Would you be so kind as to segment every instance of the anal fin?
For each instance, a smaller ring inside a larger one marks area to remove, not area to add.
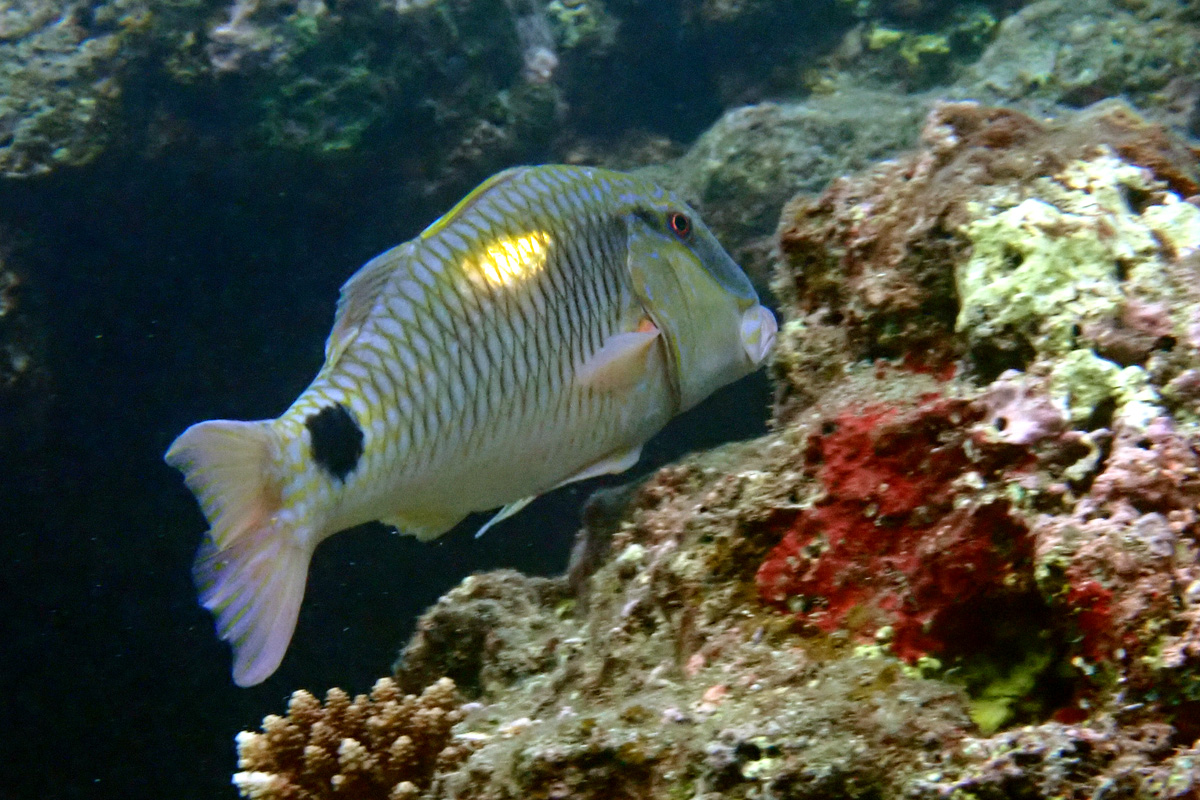
[[[430,541],[444,534],[460,522],[464,518],[459,515],[451,515],[426,512],[397,512],[379,520],[382,524],[396,528],[401,533],[411,535],[423,542]]]

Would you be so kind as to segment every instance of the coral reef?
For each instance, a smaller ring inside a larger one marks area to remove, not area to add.
[[[445,595],[423,615],[403,657],[404,669],[399,672],[402,687],[412,691],[444,676],[453,679],[459,690],[469,697],[496,694],[515,682],[553,667],[557,660],[553,647],[541,653],[525,647],[526,643],[542,638],[555,641],[572,635],[559,618],[542,612],[568,601],[570,595],[561,581],[526,577],[514,572],[501,570],[488,575],[486,580],[471,577]]]
[[[741,796],[755,786],[796,797],[821,797],[853,785],[865,791],[900,785],[902,776],[941,767],[936,746],[960,740],[971,728],[960,689],[909,675],[888,659],[833,659],[807,651],[747,589],[754,565],[769,547],[771,507],[736,500],[774,494],[776,509],[801,479],[786,463],[792,449],[765,441],[721,451],[662,471],[633,495],[630,516],[614,531],[587,529],[581,536],[609,538],[610,554],[590,576],[587,608],[569,599],[566,580],[533,579],[505,572],[472,576],[427,613],[397,666],[398,681],[473,667],[467,683],[481,688],[478,706],[455,731],[479,746],[461,766],[436,778],[427,796],[463,798],[561,797],[598,798]],[[494,630],[486,646],[460,630]],[[878,760],[859,756],[890,750],[894,757]],[[790,487],[770,477],[792,474]]]
[[[964,75],[966,66],[978,59],[996,33],[998,22],[996,13],[981,5],[969,5],[925,17],[916,25],[910,16],[897,16],[860,9],[858,15],[865,17],[865,21],[849,30],[838,47],[821,60],[821,65],[807,74],[807,82],[816,91],[829,92],[853,85],[909,92],[952,83]]]
[[[1032,590],[1032,540],[1025,525],[1011,514],[1011,502],[1002,491],[983,493],[980,485],[1003,486],[1008,472],[1027,465],[1029,450],[974,426],[985,414],[985,405],[929,394],[905,414],[896,405],[851,408],[824,422],[829,432],[812,434],[803,451],[822,493],[810,508],[799,514],[758,570],[757,579],[761,597],[797,612],[802,620],[825,632],[844,629],[887,642],[894,653],[909,662],[946,651],[951,642],[960,650],[980,645],[971,639],[979,613],[1008,613]]]
[[[1171,113],[1171,106],[1192,90],[1200,63],[1200,27],[1193,7],[1169,2],[1118,2],[1114,0],[1080,3],[1069,0],[1037,0],[1011,15],[1000,24],[994,40],[961,81],[969,96],[989,102],[1022,101],[1044,111],[1055,105],[1082,107],[1108,97],[1124,97],[1144,110]]]
[[[1152,351],[1177,333],[1166,304],[1174,295],[1168,264],[1200,249],[1200,208],[1184,202],[1149,170],[1125,162],[1103,150],[1088,160],[1074,162],[1052,177],[1039,179],[1032,189],[1033,196],[1015,206],[974,220],[963,229],[973,254],[955,273],[960,309],[956,325],[972,349],[994,348],[1007,352],[1031,351],[1035,358],[1062,355],[1087,343],[1119,363],[1143,365]]]
[[[676,137],[693,137],[727,106],[796,84],[789,76],[820,42],[804,33],[812,27],[812,12],[778,0],[724,2],[676,0],[651,7],[628,0],[405,0],[383,3],[270,0],[230,0],[221,7],[193,1],[114,0],[83,10],[44,0],[23,0],[5,11],[0,29],[0,51],[11,66],[4,80],[6,99],[0,117],[0,175],[27,176],[89,162],[115,141],[156,155],[169,144],[218,139],[237,147],[264,147],[328,161],[364,151],[406,153],[405,173],[416,193],[461,192],[466,184],[513,162],[568,148],[575,137],[641,128]],[[649,53],[687,69],[691,80],[666,84]],[[121,100],[130,85],[136,90],[134,103]],[[221,108],[215,117],[197,112],[200,107]]]
[[[632,127],[677,139],[691,139],[729,107],[815,92],[784,117],[807,115],[819,131],[830,113],[852,132],[870,122],[861,140],[885,133],[887,115],[864,92],[876,91],[903,122],[872,157],[909,143],[913,116],[932,98],[905,94],[937,86],[942,94],[1025,104],[1041,112],[1121,94],[1186,130],[1200,124],[1195,13],[1168,1],[1078,5],[1071,0],[1040,0],[1016,11],[1006,2],[967,7],[941,2],[845,2],[837,15],[776,0],[672,0],[649,7],[634,0],[408,0],[372,4],[231,0],[220,10],[201,3],[113,0],[83,12],[40,0],[24,0],[5,12],[1,46],[10,65],[0,123],[0,167],[6,175],[31,175],[88,162],[114,141],[141,146],[151,155],[172,142],[194,143],[196,137],[273,148],[327,161],[366,151],[404,152],[403,172],[415,195],[455,194],[480,177],[513,161],[569,152],[579,137],[618,138]],[[793,156],[790,174],[827,157],[792,141],[795,122],[779,124],[782,141],[772,142],[770,114],[763,111],[751,140]],[[145,97],[179,95],[146,108],[120,100],[130,84]],[[700,160],[711,140],[686,165],[700,168],[690,181],[701,186],[717,171]],[[655,54],[689,80],[672,79],[646,54]],[[221,118],[198,117],[192,106],[221,107]],[[744,221],[760,223],[774,211],[765,203]],[[773,196],[786,192],[783,175],[770,180]],[[826,171],[814,163],[812,184],[819,188]],[[848,148],[829,142],[833,160]],[[755,237],[767,235],[769,226],[754,224]],[[864,166],[853,160],[842,171]]]
[[[366,134],[391,124],[400,136],[438,144],[417,148],[434,180],[468,182],[546,143],[559,101],[551,79],[556,61],[552,37],[539,4],[491,0],[349,4],[312,1],[234,0],[216,17],[205,3],[116,0],[85,9],[39,0],[26,0],[4,11],[0,52],[7,65],[0,121],[0,175],[29,176],[91,161],[125,130],[134,145],[143,139],[188,142],[198,135],[219,136],[236,146],[257,145],[329,158],[361,145]],[[164,99],[150,105],[119,102],[130,83],[144,93],[150,87]],[[188,103],[224,108],[225,115],[212,119],[198,116]],[[464,166],[454,160],[474,159],[468,177],[452,174]]]
[[[1120,724],[1114,718],[1105,716],[1086,727],[1049,723],[1012,730],[988,739],[967,739],[961,748],[966,766],[954,775],[932,774],[910,786],[911,796],[932,798],[949,797],[999,798],[1080,796],[1105,797],[1185,798],[1194,796],[1200,784],[1196,749],[1177,746],[1173,729],[1160,723]]]
[[[310,354],[301,332],[323,329],[338,272],[414,230],[485,175],[521,160],[661,165],[653,174],[691,199],[761,288],[775,266],[786,323],[772,374],[778,389],[771,437],[689,461],[594,504],[568,580],[489,574],[468,579],[427,613],[396,671],[398,690],[415,695],[449,675],[470,704],[451,703],[416,762],[398,740],[424,741],[384,708],[409,704],[385,684],[372,700],[330,698],[391,732],[346,727],[336,742],[293,718],[245,740],[244,793],[451,797],[820,797],[1195,796],[1200,727],[1200,577],[1196,568],[1200,387],[1195,149],[1169,133],[1200,134],[1200,17],[1196,0],[833,0],[206,0],[12,0],[0,9],[0,181],[5,183],[1,237],[26,242],[0,269],[0,452],[12,467],[6,581],[37,601],[12,607],[31,653],[86,654],[73,680],[172,694],[180,680],[148,682],[127,667],[130,625],[149,642],[154,625],[121,588],[135,584],[186,609],[181,582],[150,562],[183,563],[183,507],[136,458],[162,450],[161,432],[211,401],[269,410],[275,381],[247,388],[230,364],[250,355],[257,375]],[[96,775],[189,782],[180,772],[140,768],[182,750],[202,780],[227,731],[206,691],[175,707],[208,720],[122,760],[116,735],[63,771],[13,773],[43,796],[71,795],[94,760]],[[17,672],[33,732],[11,737],[20,752],[45,750],[77,694],[33,666]],[[306,741],[314,770],[250,753],[285,735]],[[241,319],[243,330],[197,347],[195,330]],[[1110,95],[1134,104],[1154,125],[1116,103],[1067,114]],[[983,101],[940,106],[917,143],[922,120],[938,99]],[[197,660],[184,683],[217,685]],[[289,314],[250,313],[264,297]],[[100,705],[129,706],[117,688]]]
[[[1194,135],[1200,128],[1200,86],[1195,78],[1200,60],[1200,19],[1188,3],[1159,0],[1080,2],[1076,0],[1035,0],[1025,3],[949,4],[943,2],[843,0],[843,6],[862,22],[846,31],[839,46],[830,50],[804,78],[813,91],[843,91],[850,86],[897,92],[932,90],[942,99],[969,99],[1053,115],[1067,108],[1080,108],[1110,97],[1124,97],[1153,118]]]
[[[1194,278],[1200,238],[1195,155],[1120,105],[1107,104],[1050,125],[1010,112],[959,103],[936,108],[923,135],[923,151],[864,175],[836,182],[821,198],[800,197],[786,213],[779,237],[786,261],[776,284],[793,309],[777,358],[780,421],[795,420],[844,378],[827,366],[884,358],[944,380],[941,395],[918,398],[916,409],[897,403],[856,407],[808,445],[813,474],[824,493],[794,521],[759,573],[760,592],[822,630],[875,633],[891,651],[914,664],[931,655],[956,663],[972,698],[973,718],[985,732],[1030,711],[991,704],[972,660],[994,648],[985,626],[961,624],[964,607],[944,603],[954,595],[969,601],[970,614],[1000,604],[1010,609],[994,616],[1016,626],[1026,658],[1008,692],[1050,691],[1041,712],[1072,720],[1091,719],[1105,703],[1154,710],[1185,736],[1192,729],[1193,601],[1184,589],[1195,581],[1197,440],[1191,389],[1196,363]],[[956,585],[940,559],[971,571],[972,516],[984,507],[1004,512],[982,527],[989,564],[974,565],[974,579]],[[918,486],[924,531],[913,540],[908,490]],[[941,425],[935,437],[921,440],[931,415]],[[940,413],[948,402],[961,407],[948,417]],[[862,483],[843,484],[843,471]],[[951,593],[928,592],[930,582]]]
[[[855,90],[814,97],[802,103],[763,103],[732,110],[721,117],[682,157],[664,166],[646,168],[646,174],[679,192],[702,212],[707,222],[759,285],[766,286],[779,208],[798,191],[819,192],[830,180],[896,154],[914,144],[927,109],[923,103],[881,92]]]
[[[1007,4],[963,7],[938,2],[844,3],[862,23],[849,28],[838,47],[828,48],[818,66],[798,71],[783,96],[804,88],[812,93],[800,100],[752,104],[727,111],[678,161],[650,170],[654,177],[674,187],[702,209],[710,223],[758,282],[770,268],[771,232],[780,204],[797,192],[820,193],[828,181],[894,155],[916,143],[921,118],[936,101],[947,98],[982,99],[1049,115],[1111,96],[1131,97],[1155,119],[1194,134],[1200,127],[1200,84],[1196,80],[1200,35],[1195,15],[1173,2],[1080,5],[1072,0],[1038,0],[1015,12]],[[1186,183],[1172,183],[1170,163],[1158,163],[1155,150],[1166,150],[1177,164],[1182,147],[1136,116],[1110,109],[1075,125],[1074,142],[1084,148],[1088,124],[1104,126],[1108,142],[1147,150],[1118,156],[1157,172],[1181,198],[1191,195]],[[993,180],[974,171],[968,157],[936,167],[942,180]],[[1061,133],[1045,144],[1048,151],[1069,152],[1071,134]],[[1040,163],[995,165],[997,169],[1020,169],[1030,180],[1039,176]],[[1050,71],[1042,76],[1031,72],[1040,64]],[[1070,45],[1062,43],[1063,30],[1070,30]],[[1000,136],[1000,120],[988,132]]]
[[[730,102],[782,60],[797,62],[814,46],[809,38],[788,35],[805,29],[809,14],[786,3],[669,3],[649,10],[639,3],[590,0],[401,0],[389,3],[350,3],[319,0],[231,0],[222,7],[189,1],[113,0],[84,9],[45,0],[23,0],[6,8],[0,21],[0,54],[10,66],[2,80],[6,102],[0,105],[0,175],[30,176],[90,162],[114,142],[156,155],[164,145],[216,139],[237,147],[263,146],[329,161],[361,150],[382,151],[381,134],[389,139],[388,152],[405,152],[416,159],[406,170],[417,194],[452,186],[451,193],[510,163],[548,152],[556,138],[566,141],[587,129],[627,128],[629,108],[643,116],[635,125],[692,136],[721,111],[710,99],[722,81]],[[658,67],[646,62],[646,52],[689,57],[695,81],[686,87],[686,103],[667,87],[647,95],[645,88]],[[713,65],[694,54],[714,39],[755,41],[756,47],[725,47]],[[679,106],[696,109],[680,125]],[[217,116],[197,112],[199,107],[221,108]],[[123,97],[130,86],[136,91],[132,103]]]
[[[1101,467],[1069,513],[1039,515],[1033,527],[1038,543],[1038,575],[1043,593],[1074,614],[1083,653],[1091,662],[1120,661],[1129,688],[1160,693],[1178,680],[1171,672],[1182,669],[1185,674],[1194,663],[1191,655],[1162,660],[1163,652],[1180,646],[1187,649],[1194,634],[1188,626],[1163,631],[1165,620],[1191,620],[1196,601],[1184,590],[1200,577],[1195,538],[1200,532],[1195,512],[1200,491],[1200,463],[1195,436],[1180,432],[1165,415],[1146,421],[1127,409],[1113,421],[1111,432],[1092,436],[1107,451]]]
[[[1089,796],[1116,786],[1128,797],[1186,796],[1197,780],[1190,701],[1163,693],[1189,668],[1164,664],[1163,655],[1194,635],[1160,626],[1172,615],[1169,582],[1197,557],[1168,532],[1166,506],[1188,505],[1194,477],[1179,435],[1162,429],[1150,450],[1176,471],[1167,477],[1118,443],[1104,468],[1089,477],[1078,471],[1104,434],[1071,430],[1065,410],[1047,398],[1045,381],[1011,372],[982,392],[932,376],[874,367],[852,373],[829,399],[767,439],[723,449],[662,470],[634,492],[623,523],[580,533],[607,541],[607,553],[588,577],[588,604],[572,601],[568,582],[500,572],[471,576],[427,613],[397,667],[397,681],[418,685],[436,673],[460,674],[477,700],[454,733],[473,747],[464,761],[435,775],[425,798],[606,797],[928,797]],[[1128,516],[1093,517],[1104,531],[1063,533],[1089,504],[1114,509],[1128,495],[1160,504],[1130,537]],[[754,596],[780,591],[773,574],[804,574],[804,603],[785,603],[785,615],[771,614]],[[787,539],[818,528],[830,544],[796,551]],[[1070,474],[1092,482],[1082,500],[1051,478]],[[867,542],[832,542],[839,524]],[[819,600],[858,593],[852,610]],[[1116,644],[1158,640],[1156,647],[1116,652]],[[893,410],[863,412],[868,398]],[[929,497],[926,511],[911,507],[917,496]]]
[[[118,13],[112,4],[100,4],[96,9],[68,8],[52,0],[24,0],[6,5],[0,16],[0,62],[6,65],[0,85],[0,176],[25,177],[46,173],[59,166],[84,164],[102,150],[114,132],[119,86],[118,75],[126,58],[120,33],[93,33],[97,22],[107,22]]]
[[[1165,298],[1190,292],[1186,269],[1194,248],[1196,208],[1182,200],[1197,193],[1195,155],[1118,102],[1107,102],[1058,123],[1041,123],[1020,113],[966,103],[942,104],[929,116],[919,151],[855,177],[837,179],[818,197],[800,195],[784,213],[779,242],[787,266],[773,287],[794,311],[781,336],[785,342],[775,363],[782,402],[808,405],[844,359],[901,358],[937,371],[968,354],[970,367],[986,378],[1095,342],[1105,356],[1121,352],[1122,364],[1164,369],[1163,384],[1173,377],[1165,363],[1182,363],[1182,349],[1156,361],[1150,356],[1174,342],[1185,342],[1190,321],[1164,311]]]
[[[286,717],[269,716],[264,720],[261,733],[243,732],[237,738],[240,771],[232,780],[244,797],[260,800],[301,800],[305,798],[386,798],[390,800],[414,800],[427,788],[436,769],[450,769],[465,757],[471,746],[453,740],[450,730],[462,717],[455,685],[447,678],[428,686],[420,695],[403,695],[392,680],[384,677],[376,683],[369,696],[361,695],[352,699],[339,689],[330,689],[323,704],[308,692],[298,691],[291,696]]]
[[[1189,797],[1200,784],[1200,416],[1200,300],[1193,285],[1200,249],[1196,154],[1118,103],[1052,123],[1011,111],[958,102],[933,109],[918,151],[833,183],[819,198],[803,193],[786,207],[779,229],[777,278],[786,322],[773,365],[778,394],[771,435],[685,459],[639,484],[605,492],[589,505],[568,576],[551,580],[504,571],[470,576],[428,611],[394,669],[396,685],[412,691],[449,675],[470,699],[452,733],[457,749],[418,784],[423,798],[814,798]]]
[[[327,157],[359,147],[367,133],[391,126],[399,145],[421,159],[427,182],[460,184],[511,161],[545,138],[559,101],[551,79],[557,62],[552,35],[536,4],[485,0],[468,3],[429,2],[354,6],[237,0],[229,6],[226,18],[210,26],[205,36],[205,72],[229,83],[235,75],[243,88],[229,98],[243,106],[246,120],[254,126],[256,138],[272,147]]]

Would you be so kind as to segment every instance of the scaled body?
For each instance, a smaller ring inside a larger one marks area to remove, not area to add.
[[[242,686],[261,682],[278,667],[294,627],[311,554],[322,538],[361,523],[377,519],[426,540],[438,536],[471,512],[505,506],[499,519],[560,484],[631,467],[643,443],[677,413],[759,365],[774,338],[774,318],[760,305],[747,279],[688,207],[659,188],[631,176],[595,169],[550,166],[509,170],[489,180],[419,236],[371,260],[343,288],[323,367],[309,387],[279,419],[259,422],[209,421],[188,428],[168,450],[167,461],[183,470],[211,525],[195,569],[203,603],[217,615],[219,632],[235,647],[234,679]]]

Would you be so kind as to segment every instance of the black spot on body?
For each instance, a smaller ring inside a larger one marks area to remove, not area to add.
[[[305,424],[310,433],[312,456],[316,463],[336,478],[342,481],[356,466],[363,453],[364,435],[350,411],[342,403],[324,408],[308,417]]]

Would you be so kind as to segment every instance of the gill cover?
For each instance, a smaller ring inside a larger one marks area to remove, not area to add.
[[[758,299],[750,281],[693,213],[693,228],[686,242],[660,224],[655,211],[639,211],[627,215],[628,246],[627,265],[634,290],[647,314],[661,330],[667,353],[667,369],[677,412],[692,408],[716,389],[753,371],[758,365],[742,338],[746,314],[758,319]]]

